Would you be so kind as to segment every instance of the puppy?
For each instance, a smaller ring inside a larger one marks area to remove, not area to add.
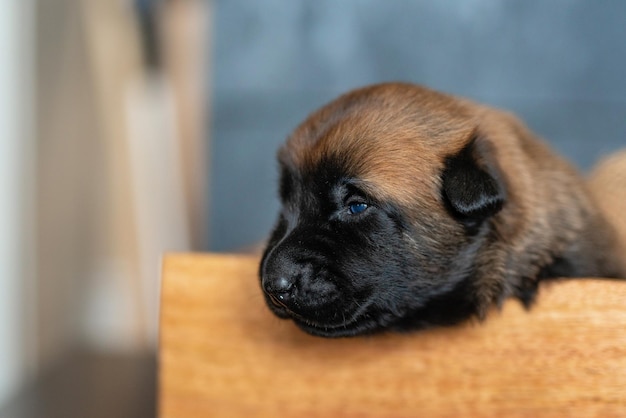
[[[260,265],[261,285],[270,308],[280,318],[290,318],[305,332],[324,337],[352,336],[389,329],[404,330],[454,324],[471,317],[483,318],[491,306],[501,304],[507,297],[517,297],[527,306],[531,306],[540,279],[582,276],[626,277],[626,268],[617,238],[574,169],[533,135],[519,120],[507,113],[415,85],[392,83],[367,87],[347,93],[309,116],[291,135],[279,152],[281,211]]]

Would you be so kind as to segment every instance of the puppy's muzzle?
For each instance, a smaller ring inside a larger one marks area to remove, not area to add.
[[[262,287],[270,302],[279,310],[285,310],[288,316],[295,316],[308,319],[313,321],[321,319],[328,310],[338,302],[340,292],[338,288],[314,262],[306,260],[301,260],[290,254],[275,253],[269,257],[262,271]]]
[[[299,268],[298,264],[292,261],[289,256],[278,251],[276,251],[268,257],[262,272],[262,288],[268,297],[270,302],[277,307],[293,312],[297,307],[298,296],[301,285],[303,269]]]

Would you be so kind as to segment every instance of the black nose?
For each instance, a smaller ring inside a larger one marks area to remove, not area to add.
[[[265,276],[263,279],[263,288],[274,303],[284,307],[292,301],[297,290],[297,288],[294,280],[281,276],[274,278]]]

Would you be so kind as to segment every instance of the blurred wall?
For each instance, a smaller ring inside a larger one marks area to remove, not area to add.
[[[626,2],[615,0],[492,1],[488,0],[408,1],[347,0],[343,1],[224,0],[216,2],[213,106],[210,245],[212,250],[233,250],[264,239],[274,220],[277,208],[275,151],[281,141],[311,111],[345,90],[370,83],[392,80],[412,81],[515,111],[538,133],[583,169],[587,169],[601,156],[626,145],[626,68]]]
[[[205,96],[211,3],[200,0],[18,0],[0,0],[0,409],[8,398],[19,399],[20,388],[33,388],[41,398],[36,384],[59,368],[81,367],[77,353],[94,352],[108,356],[119,354],[152,358],[157,340],[161,256],[165,251],[188,251],[206,246],[206,101]],[[46,409],[46,399],[37,399],[39,407]]]
[[[209,7],[197,0],[160,1],[46,0],[38,2],[37,19],[37,214],[38,290],[41,295],[38,305],[38,350],[42,363],[52,363],[81,345],[103,351],[152,350],[156,348],[158,317],[160,259],[164,251],[188,251],[204,242],[205,194],[205,133],[202,119],[203,85],[197,74],[206,75],[198,38],[205,34]]]
[[[34,2],[27,0],[16,2],[9,0],[0,0],[0,405],[9,397],[30,377],[34,369],[36,335],[33,325],[35,320],[34,263],[37,254],[33,252],[34,218],[33,209],[34,177],[34,150],[32,124],[33,120],[33,72],[34,44],[32,36],[34,25]]]
[[[83,26],[81,9],[75,0],[50,0],[37,3],[36,120],[37,200],[36,262],[39,270],[37,281],[38,300],[36,329],[38,336],[37,350],[40,362],[45,368],[61,358],[76,346],[80,338],[80,326],[84,316],[81,308],[89,282],[99,231],[104,230],[101,224],[102,192],[104,184],[102,155],[104,149],[97,119]]]

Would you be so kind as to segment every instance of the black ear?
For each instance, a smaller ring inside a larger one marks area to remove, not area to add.
[[[489,143],[485,140],[474,134],[468,144],[455,154],[445,159],[445,166],[442,176],[442,193],[444,201],[452,215],[469,228],[475,228],[488,218],[494,215],[502,209],[506,195],[505,190],[496,161]]]

